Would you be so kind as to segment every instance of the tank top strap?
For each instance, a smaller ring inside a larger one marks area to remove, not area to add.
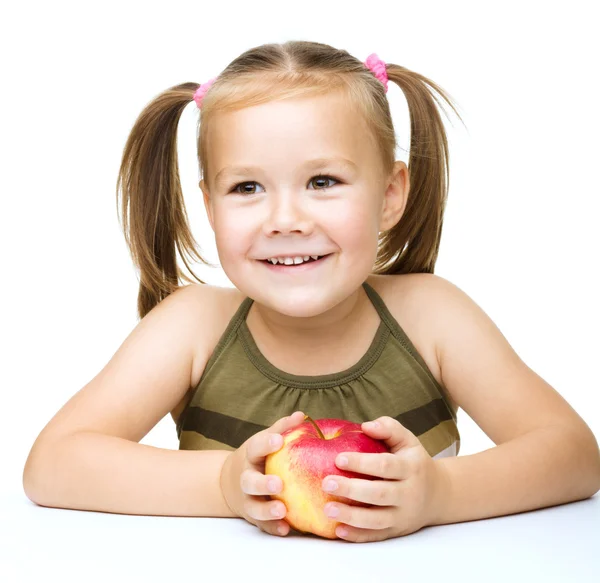
[[[363,286],[371,301],[383,322],[384,322],[392,334],[397,340],[419,364],[429,377],[434,384],[443,394],[443,390],[431,372],[429,368],[408,336],[394,317],[389,310],[381,297],[370,284],[365,281]]]
[[[239,306],[226,327],[205,366],[202,378],[206,375],[214,363],[233,337],[237,334],[238,329],[242,322],[244,322],[254,300],[249,297],[245,297]]]

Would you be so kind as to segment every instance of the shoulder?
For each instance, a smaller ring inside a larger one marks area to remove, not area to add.
[[[408,274],[386,275],[371,275],[367,281],[382,297],[393,308],[398,306],[415,308],[425,305],[433,299],[434,294],[441,295],[446,284],[451,286],[450,282],[436,275],[428,273],[410,273]]]
[[[489,317],[475,301],[457,285],[438,275],[427,273],[380,276],[386,278],[387,296],[393,309],[400,309],[403,314],[414,314],[428,334],[429,341],[434,348],[437,362],[443,374],[444,356],[451,347],[455,347],[460,339],[467,344],[469,337],[474,331],[484,328],[498,337],[499,331]]]
[[[469,358],[469,344],[475,333],[494,336],[497,342],[500,335],[493,323],[478,305],[463,291],[457,286],[443,277],[428,273],[412,273],[407,274],[371,276],[368,281],[381,296],[391,313],[410,338],[439,384],[446,390],[450,400],[455,407],[461,406],[460,383],[454,372],[458,360],[456,352],[461,351],[465,358]]]
[[[468,315],[484,315],[480,307],[459,287],[443,277],[428,273],[412,273],[408,274],[377,276],[376,284],[385,295],[385,301],[390,303],[391,309],[400,309],[418,314],[418,318],[428,324],[428,328],[432,333],[431,339],[436,343],[436,351],[439,355],[439,344],[456,323]]]
[[[189,314],[192,317],[202,318],[211,317],[218,318],[227,313],[235,306],[234,313],[244,297],[237,289],[206,284],[198,284],[194,283],[180,287],[161,302],[160,305],[170,302],[190,309]]]
[[[427,339],[429,343],[435,346],[437,352],[439,337],[438,333],[443,325],[440,319],[442,315],[447,313],[449,307],[462,296],[467,297],[459,288],[447,280],[434,274],[426,273],[411,273],[394,275],[373,275],[367,281],[379,293],[391,312],[401,325],[406,321],[419,322],[419,331],[427,332]]]
[[[432,274],[417,274],[419,278],[413,287],[415,305],[421,308],[421,317],[426,318],[432,330],[438,361],[443,370],[445,358],[451,349],[455,350],[460,344],[464,349],[478,334],[481,340],[484,336],[489,339],[493,338],[496,343],[502,341],[506,344],[506,340],[492,320],[476,302],[464,291],[457,285],[442,277]]]
[[[368,282],[371,283],[371,278],[375,281],[376,285],[382,285],[399,294],[407,295],[412,299],[422,298],[424,293],[428,298],[432,293],[437,295],[457,292],[464,293],[455,285],[448,280],[438,275],[429,273],[407,273],[409,274],[386,275],[372,275]]]
[[[196,385],[201,375],[205,364],[226,327],[245,297],[241,292],[234,288],[216,286],[207,284],[191,284],[180,288],[171,295],[176,296],[179,304],[184,305],[188,320],[194,328],[196,343],[195,349],[194,370],[192,377],[192,386]],[[177,300],[173,296],[173,301]]]
[[[367,281],[381,297],[389,311],[409,338],[427,365],[431,373],[442,388],[446,389],[442,375],[438,354],[438,330],[439,318],[436,314],[437,309],[443,313],[444,280],[435,275],[426,273],[413,273],[393,275],[371,275]],[[456,408],[456,404],[449,394],[449,399]]]
[[[178,288],[157,304],[141,321],[142,327],[145,320],[161,319],[168,323],[174,333],[187,335],[200,346],[204,344],[210,343],[211,333],[221,320],[228,315],[235,305],[240,303],[238,291],[206,284],[190,284]]]

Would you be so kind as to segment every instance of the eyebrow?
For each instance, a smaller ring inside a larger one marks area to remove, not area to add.
[[[358,170],[358,167],[355,163],[348,159],[340,157],[332,157],[330,158],[319,158],[310,160],[304,163],[301,167],[308,169],[313,169],[324,168],[330,165],[335,164],[345,167],[351,170]],[[225,177],[242,176],[260,171],[260,167],[254,166],[231,166],[222,168],[216,175],[215,182],[216,186],[225,181]]]

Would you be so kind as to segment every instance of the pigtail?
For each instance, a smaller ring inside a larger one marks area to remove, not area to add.
[[[163,299],[178,288],[180,278],[193,283],[177,266],[177,249],[191,274],[199,283],[205,283],[192,272],[185,257],[186,253],[193,259],[208,264],[200,255],[190,229],[184,205],[177,160],[177,128],[180,117],[185,107],[192,101],[194,92],[199,86],[195,83],[185,83],[170,88],[159,95],[145,107],[135,122],[125,145],[117,182],[117,208],[119,204],[119,191],[123,190],[120,217],[125,238],[134,263],[139,270],[140,285],[137,302],[138,316],[142,318]]]
[[[437,99],[430,91],[429,86],[440,94],[462,121],[452,102],[445,92],[428,78],[398,65],[387,64],[386,68],[388,79],[396,83],[404,93],[409,109],[411,136],[408,166],[410,179],[410,193],[403,216],[395,226],[381,234],[379,250],[374,270],[379,274],[420,273],[433,273],[438,254],[449,185],[449,155],[447,139],[443,123],[436,105]]]

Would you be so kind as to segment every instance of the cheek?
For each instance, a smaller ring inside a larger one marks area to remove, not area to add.
[[[214,217],[215,239],[220,258],[226,256],[233,256],[238,254],[248,247],[250,227],[249,222],[242,214],[233,211],[219,213]]]
[[[378,222],[373,209],[362,204],[361,203],[341,205],[331,213],[328,223],[334,227],[340,238],[340,242],[343,241],[350,246],[362,246],[377,243],[378,231]]]

